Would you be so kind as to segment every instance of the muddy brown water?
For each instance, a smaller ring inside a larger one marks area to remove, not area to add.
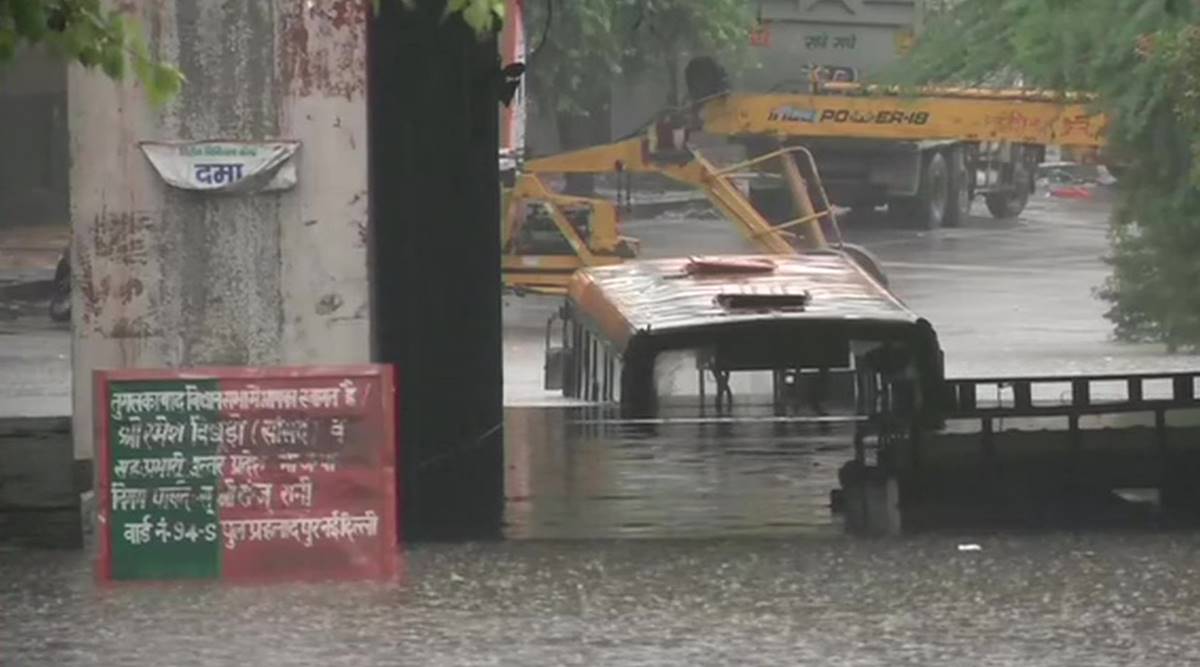
[[[828,505],[838,466],[849,457],[844,429],[755,421],[695,420],[654,425],[597,423],[595,411],[515,408],[508,411],[506,540],[413,546],[405,551],[406,575],[396,584],[318,584],[245,587],[218,584],[98,587],[87,553],[0,551],[0,665],[749,665],[1061,665],[1194,664],[1200,661],[1200,588],[1196,569],[1200,532],[1151,530],[1137,525],[1106,529],[1004,530],[955,528],[884,540],[849,537]]]

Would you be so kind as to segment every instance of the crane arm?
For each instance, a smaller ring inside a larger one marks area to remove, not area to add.
[[[620,141],[530,160],[524,164],[522,179],[534,179],[542,173],[598,173],[611,172],[656,173],[701,190],[714,206],[734,222],[741,233],[764,252],[772,254],[794,254],[796,249],[790,241],[788,229],[799,229],[803,244],[807,248],[823,247],[826,243],[819,220],[830,213],[827,207],[818,213],[808,195],[806,184],[790,155],[805,149],[795,148],[766,155],[728,169],[719,170],[693,149],[687,148],[658,151],[653,140],[647,137],[636,137]],[[800,218],[773,226],[746,198],[729,176],[735,172],[755,168],[770,160],[780,160],[782,173],[799,205]],[[814,164],[810,173],[817,174]]]

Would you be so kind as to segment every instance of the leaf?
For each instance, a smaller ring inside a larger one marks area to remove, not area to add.
[[[22,37],[30,41],[39,41],[47,30],[47,18],[42,0],[8,0],[17,33]]]
[[[478,34],[485,34],[491,30],[493,13],[490,6],[490,0],[470,0],[462,10],[463,17],[467,24]]]
[[[161,106],[175,97],[180,91],[184,82],[184,78],[181,72],[173,67],[168,65],[159,64],[155,66],[150,81],[147,86],[148,94],[152,103],[157,106]]]
[[[17,41],[17,35],[11,28],[0,29],[0,61],[10,61],[15,54]]]
[[[123,79],[125,72],[126,57],[123,51],[118,48],[113,47],[105,50],[102,55],[101,60],[102,68],[105,74],[110,78],[114,80],[119,80]]]

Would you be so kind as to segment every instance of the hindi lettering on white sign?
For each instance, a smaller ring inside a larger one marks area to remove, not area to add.
[[[249,193],[288,190],[296,185],[297,175],[293,157],[301,143],[294,141],[250,142],[234,141],[161,142],[145,141],[140,144],[144,153],[161,177],[172,187],[195,191],[230,193]]]

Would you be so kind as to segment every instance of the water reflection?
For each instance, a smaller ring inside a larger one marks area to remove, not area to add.
[[[748,414],[739,419],[675,416],[659,421],[621,422],[600,408],[511,408],[506,411],[507,496],[505,535],[515,539],[637,537],[774,536],[837,532],[839,520],[830,512],[830,491],[837,486],[837,468],[852,456],[851,424],[778,419]]]
[[[1195,664],[1200,661],[1194,630],[1200,624],[1195,557],[1198,533],[1113,530],[990,533],[972,518],[944,533],[878,541],[843,537],[839,518],[828,507],[838,468],[851,457],[847,425],[778,421],[763,413],[738,419],[676,414],[661,423],[616,422],[600,409],[514,408],[507,413],[507,541],[414,545],[404,550],[407,578],[395,584],[334,584],[234,587],[213,583],[97,588],[86,553],[0,551],[0,665],[333,665],[662,664],[1043,665]],[[699,539],[626,539],[655,536]]]
[[[1085,486],[1054,456],[989,468],[959,454],[939,460],[922,475],[907,473],[900,485],[860,488],[863,479],[886,480],[877,467],[847,466],[854,458],[854,418],[846,413],[824,418],[775,416],[767,403],[740,405],[733,414],[697,411],[693,404],[666,408],[659,420],[621,420],[606,408],[509,408],[506,413],[506,503],[504,534],[511,539],[663,538],[832,536],[847,532],[885,534],[972,530],[1064,530],[1087,528],[1155,529],[1196,525],[1196,513],[1162,509],[1156,489],[1116,490],[1099,482]],[[1123,459],[1087,460],[1112,477]],[[867,506],[859,493],[876,494]],[[853,478],[853,492],[841,487]]]

